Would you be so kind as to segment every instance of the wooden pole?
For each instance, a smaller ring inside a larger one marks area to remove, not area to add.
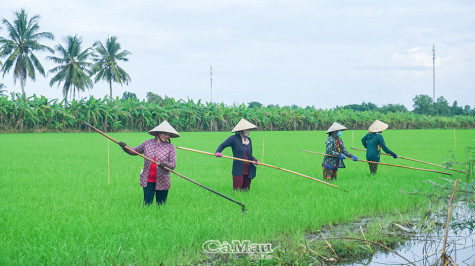
[[[264,139],[263,137],[262,151],[262,163],[264,163]]]
[[[363,162],[372,163],[390,166],[398,167],[416,170],[432,172],[448,175],[452,176],[452,174],[428,169],[417,168],[405,166],[390,164],[378,162],[362,160],[358,159],[358,162]],[[310,153],[328,156],[337,157],[337,156],[326,154],[317,152],[302,150],[300,151]]]
[[[152,159],[149,158],[139,153],[127,146],[124,147],[129,151],[132,152],[149,161],[179,176],[199,186],[220,196],[241,206],[242,208],[242,212],[246,212],[245,205],[224,195],[209,188],[193,180],[192,180],[185,176],[167,167],[160,164]],[[119,142],[112,138],[93,126],[86,122],[83,122],[87,125],[100,134],[118,144]]]
[[[258,163],[258,165],[260,165],[272,168],[279,170],[297,175],[316,181],[335,188],[341,189],[340,187],[334,185],[320,180],[303,174],[285,169],[271,165],[263,163]],[[207,152],[183,147],[177,147],[177,149],[180,149],[194,152],[208,155],[217,156],[213,153]],[[221,156],[224,158],[231,159],[246,162],[253,163],[254,165],[254,161],[228,156],[224,155]],[[342,189],[346,191],[348,190]]]
[[[405,157],[401,156],[398,155],[398,158],[408,160],[413,161],[430,165],[443,168],[445,169],[445,167],[440,165],[435,164],[423,161],[418,160]],[[458,172],[462,173],[466,173],[465,172],[458,170],[450,168],[447,168],[447,169]],[[366,151],[365,149],[353,148],[350,149],[361,151]],[[389,154],[380,152],[382,155],[391,156],[393,156]]]
[[[454,154],[455,156],[456,148],[456,132],[454,127]]]
[[[442,262],[446,263],[448,259],[448,257],[446,253],[446,246],[449,228],[450,221],[451,217],[452,209],[452,205],[455,194],[459,180],[459,178],[456,179],[451,196],[449,201],[448,208],[448,212],[446,222],[446,226],[445,230],[444,239],[441,257],[442,258]],[[445,265],[447,264],[442,264]]]
[[[352,146],[354,147],[355,146],[354,143],[354,130],[352,130]]]
[[[111,141],[107,140],[107,152],[108,168],[108,185],[110,185],[110,155],[109,142]]]

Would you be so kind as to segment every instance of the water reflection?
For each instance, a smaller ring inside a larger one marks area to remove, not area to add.
[[[462,204],[453,205],[453,210],[447,242],[446,251],[447,255],[451,257],[456,264],[474,266],[475,264],[475,211]],[[434,214],[429,220],[439,226],[432,230],[428,231],[423,230],[424,226],[417,228],[410,228],[419,230],[411,240],[401,245],[394,250],[417,265],[440,265],[440,257],[443,246],[444,236],[444,228],[446,216],[443,216],[443,210],[438,214]],[[391,252],[377,252],[365,261],[361,261],[357,264],[347,264],[350,265],[408,265],[410,264],[399,256]]]

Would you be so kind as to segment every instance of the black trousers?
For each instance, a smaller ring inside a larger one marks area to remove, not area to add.
[[[166,203],[167,196],[168,194],[168,190],[155,190],[156,183],[151,182],[147,182],[147,187],[143,187],[144,195],[144,205],[150,205],[154,202],[153,201],[155,195],[157,205],[161,205]]]

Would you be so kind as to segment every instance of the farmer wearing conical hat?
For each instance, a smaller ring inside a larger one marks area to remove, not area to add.
[[[388,125],[378,120],[374,120],[376,121],[369,127],[369,133],[364,136],[361,140],[363,145],[366,149],[366,157],[368,161],[379,162],[380,160],[380,152],[381,148],[387,153],[392,155],[396,160],[397,155],[388,148],[385,144],[384,139],[382,135],[382,131],[388,128]],[[377,170],[378,164],[373,163],[369,163],[370,174],[376,174]]]
[[[161,205],[166,203],[167,195],[171,185],[170,180],[170,172],[162,167],[164,166],[173,170],[176,165],[176,149],[171,143],[170,138],[177,138],[181,136],[178,133],[167,121],[163,121],[162,123],[148,132],[151,135],[155,137],[155,138],[147,140],[140,145],[131,149],[150,158],[159,163],[159,166],[145,159],[143,169],[140,175],[140,184],[143,188],[144,196],[144,205],[151,205],[155,195],[157,205]],[[123,142],[118,142],[125,152],[131,155],[137,155],[124,148],[127,145]]]
[[[252,155],[252,142],[249,137],[250,131],[257,128],[257,126],[242,118],[232,131],[235,134],[229,137],[222,143],[218,147],[216,151],[216,157],[222,157],[221,152],[227,147],[232,147],[233,157],[254,161],[252,163],[235,160],[233,160],[232,174],[233,176],[233,190],[241,190],[248,191],[250,188],[251,181],[256,175],[256,165],[258,164],[258,160]]]
[[[357,157],[348,152],[348,151],[345,147],[343,142],[341,138],[342,131],[348,129],[335,121],[327,131],[328,137],[326,140],[326,155],[323,160],[322,166],[323,172],[323,178],[327,180],[334,180],[337,178],[337,174],[338,168],[345,168],[343,160],[347,157],[351,157],[354,161],[358,161]]]

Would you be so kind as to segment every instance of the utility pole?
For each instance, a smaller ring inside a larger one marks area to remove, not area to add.
[[[210,67],[210,80],[211,94],[211,103],[212,101],[212,74],[213,76],[212,64]]]
[[[435,95],[435,45],[433,45],[433,50],[432,48],[433,54],[433,100],[434,104],[436,102]]]

